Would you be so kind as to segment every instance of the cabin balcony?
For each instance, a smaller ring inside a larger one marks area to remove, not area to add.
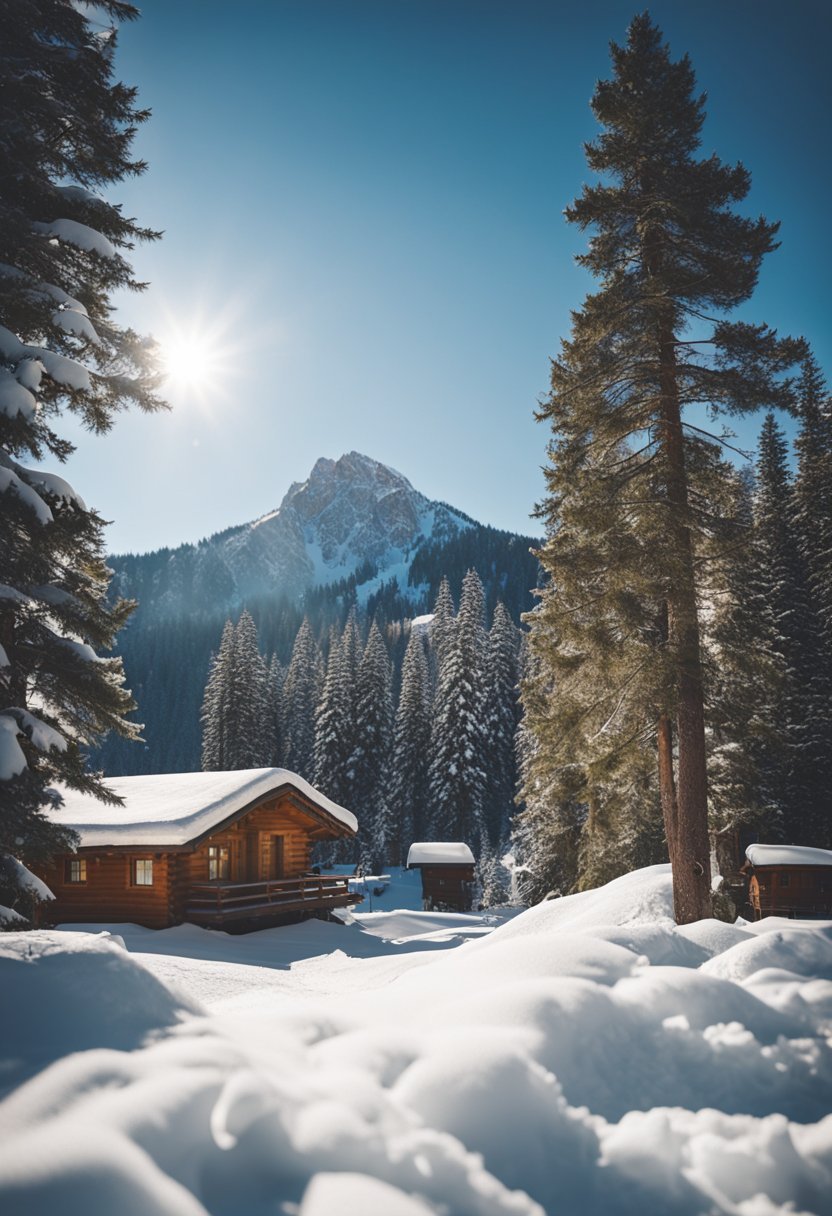
[[[339,876],[308,874],[301,876],[250,882],[231,882],[224,880],[211,880],[189,886],[185,918],[188,922],[207,927],[217,927],[233,922],[250,921],[349,906],[361,902],[362,896],[350,891],[347,878]]]

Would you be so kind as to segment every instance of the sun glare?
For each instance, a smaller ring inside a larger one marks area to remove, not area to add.
[[[177,387],[202,391],[210,389],[213,383],[222,372],[222,356],[215,343],[206,335],[186,333],[172,334],[162,345],[163,365],[167,380]]]

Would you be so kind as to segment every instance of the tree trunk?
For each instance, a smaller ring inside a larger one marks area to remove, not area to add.
[[[679,925],[711,916],[704,703],[698,617],[689,516],[688,491],[676,371],[674,334],[671,325],[662,323],[659,333],[660,381],[660,440],[666,459],[666,487],[668,507],[668,533],[671,574],[667,597],[667,644],[676,667],[676,719],[678,750],[676,793],[676,828],[673,841],[668,840],[673,873],[674,911]],[[662,754],[662,724],[660,720],[659,780],[667,763],[667,739]]]

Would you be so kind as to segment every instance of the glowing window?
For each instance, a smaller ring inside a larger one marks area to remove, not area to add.
[[[150,859],[138,859],[133,862],[134,868],[133,876],[135,885],[142,886],[153,886],[153,861]]]
[[[228,879],[230,875],[230,856],[228,847],[224,846],[208,846],[208,857],[209,879]]]
[[[66,865],[66,881],[70,883],[83,883],[87,881],[87,863],[85,859],[74,858],[69,860]]]

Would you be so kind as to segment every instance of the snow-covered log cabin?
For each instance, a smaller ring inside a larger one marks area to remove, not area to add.
[[[270,768],[229,772],[207,772],[111,778],[106,783],[124,804],[111,806],[84,794],[63,790],[64,805],[49,812],[49,819],[78,833],[78,849],[37,872],[57,897],[43,907],[51,923],[130,922],[156,929],[184,922],[241,930],[356,903],[361,897],[350,893],[346,879],[310,873],[310,849],[314,842],[354,836],[358,828],[355,815],[326,798],[302,778],[284,769]]]
[[[423,907],[427,911],[442,911],[471,912],[473,903],[475,860],[470,848],[463,842],[415,842],[410,847],[407,859],[407,869],[419,868],[421,872]]]
[[[743,869],[748,878],[748,900],[756,920],[770,915],[795,918],[818,916],[832,917],[832,851],[804,846],[751,844],[746,850],[746,863]]]

